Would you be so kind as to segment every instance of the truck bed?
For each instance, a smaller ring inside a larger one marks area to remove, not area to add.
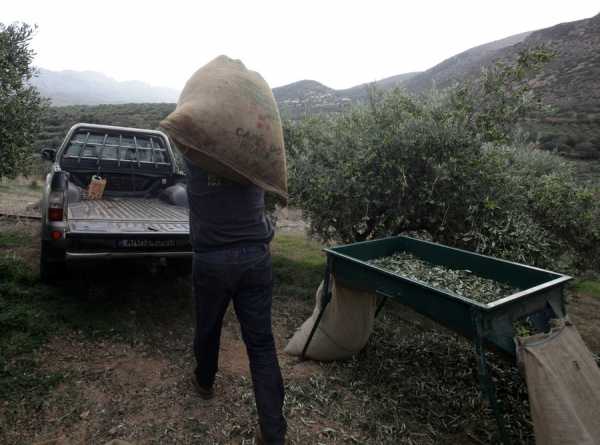
[[[68,221],[69,233],[74,234],[105,233],[141,233],[149,235],[153,233],[159,234],[163,233],[189,233],[189,213],[187,208],[166,203],[158,199],[134,198],[105,198],[100,200],[86,200],[73,203],[68,205]]]

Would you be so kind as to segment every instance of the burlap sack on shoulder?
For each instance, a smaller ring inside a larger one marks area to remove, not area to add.
[[[600,369],[574,326],[568,322],[558,321],[556,326],[551,332],[518,339],[517,344],[518,361],[524,370],[527,384],[535,435],[537,445],[600,445]]]
[[[370,293],[343,287],[336,283],[332,276],[332,299],[325,311],[318,327],[306,353],[307,358],[323,361],[338,360],[348,358],[363,349],[372,333],[376,308],[376,296]],[[300,356],[320,311],[323,282],[316,292],[316,303],[313,313],[301,326],[290,340],[284,351],[289,355]]]
[[[241,61],[219,56],[196,72],[187,82],[179,98],[176,109],[159,124],[168,133],[184,156],[209,173],[243,183],[252,183],[287,200],[287,171],[283,135],[280,116],[272,91],[260,74],[247,69]]]

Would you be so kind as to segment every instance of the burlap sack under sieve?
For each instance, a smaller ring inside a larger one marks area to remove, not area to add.
[[[600,445],[600,370],[575,327],[567,321],[556,321],[557,326],[549,333],[517,339],[518,362],[524,369],[527,385],[536,441],[540,445]]]
[[[246,69],[241,61],[219,56],[196,72],[187,82],[179,98],[176,109],[159,124],[168,133],[184,156],[209,173],[243,183],[250,182],[287,200],[287,170],[282,127],[279,112],[271,90],[260,74]]]
[[[337,360],[348,358],[362,350],[367,343],[373,329],[377,300],[376,296],[368,292],[348,288],[338,285],[332,276],[332,299],[325,311],[318,327],[306,353],[307,358],[324,361]],[[316,303],[313,313],[301,326],[287,344],[284,352],[291,355],[300,356],[320,311],[323,282],[316,292]]]

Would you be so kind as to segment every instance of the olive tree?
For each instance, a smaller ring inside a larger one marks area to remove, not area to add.
[[[529,147],[508,144],[520,117],[532,112],[539,112],[544,106],[531,95],[524,73],[535,71],[547,58],[543,52],[521,53],[514,62],[496,66],[485,71],[479,79],[452,88],[419,97],[410,96],[400,90],[372,95],[368,104],[338,116],[314,117],[286,127],[286,144],[288,151],[292,204],[302,208],[310,223],[312,232],[323,240],[348,243],[411,231],[425,231],[438,241],[541,266],[555,265],[557,259],[584,251],[600,253],[600,207],[589,198],[594,193],[574,184],[566,166],[549,155],[537,153]],[[563,214],[570,218],[558,218]]]
[[[461,116],[464,124],[475,134],[481,142],[494,142],[507,143],[514,139],[515,134],[520,130],[520,122],[525,118],[532,115],[546,113],[552,108],[543,103],[540,96],[536,95],[529,81],[542,70],[546,63],[555,57],[555,53],[543,46],[527,48],[518,52],[512,59],[499,61],[492,65],[483,67],[479,77],[475,79],[469,79],[457,84],[449,90],[449,112],[456,116]]]
[[[40,125],[41,116],[45,103],[38,92],[29,82],[35,72],[32,63],[34,53],[30,46],[31,39],[35,29],[24,23],[19,23],[7,25],[0,23],[0,178],[7,177],[14,177],[19,174],[26,173],[30,165],[31,149]]]

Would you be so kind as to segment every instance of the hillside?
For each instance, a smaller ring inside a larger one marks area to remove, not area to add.
[[[379,89],[386,90],[399,86],[405,81],[420,73],[405,73],[370,83],[361,84],[347,89],[337,90],[333,89],[313,80],[304,80],[272,89],[283,117],[295,119],[307,115],[321,113],[339,112],[354,104],[360,103],[366,100],[368,96],[369,87],[374,86]]]
[[[468,75],[476,74],[480,71],[481,67],[490,63],[497,59],[500,51],[519,43],[526,39],[532,32],[527,32],[508,37],[500,40],[477,46],[449,58],[429,69],[413,76],[403,82],[403,87],[413,93],[420,93],[433,87],[442,88],[449,86],[454,82],[464,78]]]
[[[273,89],[273,93],[280,109],[282,116],[286,117],[297,118],[306,115],[339,111],[352,103],[352,98],[340,97],[337,91],[313,80],[303,80],[297,82]]]
[[[363,100],[367,98],[368,90],[370,87],[374,86],[379,89],[386,90],[401,86],[407,81],[420,74],[420,72],[410,72],[386,78],[370,83],[366,83],[347,89],[338,91],[338,94],[357,100]]]
[[[42,95],[49,98],[53,106],[90,105],[140,103],[176,103],[179,92],[173,89],[152,86],[138,81],[119,82],[101,73],[89,71],[64,71],[56,72],[40,68],[38,76],[32,79],[32,83],[39,89]],[[353,103],[359,102],[367,98],[368,84],[363,84],[344,90],[335,90],[312,80],[303,80],[274,89],[273,91],[283,116],[294,118],[310,114],[333,112],[338,112]],[[398,85],[417,73],[407,73],[374,82],[379,88],[388,89]]]
[[[53,105],[57,106],[68,105],[88,105],[126,103],[176,102],[179,92],[173,89],[162,87],[155,87],[139,81],[117,81],[101,73],[90,71],[52,71],[40,68],[38,76],[32,78],[32,84],[38,88],[43,96],[50,98]]]
[[[540,142],[540,146],[578,159],[600,159],[600,14],[592,18],[562,24],[532,32],[522,33],[472,48],[450,58],[423,72],[401,74],[373,82],[377,88],[384,90],[399,86],[414,94],[419,94],[434,86],[443,88],[461,80],[476,77],[484,66],[489,66],[499,60],[512,61],[518,52],[528,47],[543,45],[555,52],[556,56],[531,83],[536,93],[546,103],[553,107],[553,113],[543,118],[533,116],[524,124],[532,139]],[[59,73],[43,70],[35,82],[44,95],[51,97],[54,105],[78,103],[84,104],[138,102],[169,102],[165,109],[171,109],[178,95],[175,90],[152,87],[141,82],[118,82],[100,73],[63,71]],[[313,80],[302,80],[285,86],[274,88],[273,92],[283,117],[293,119],[312,114],[339,112],[354,104],[362,102],[368,97],[368,83],[341,90],[335,90]],[[111,120],[110,114],[100,114]],[[54,132],[47,131],[46,136]]]
[[[36,150],[46,147],[56,148],[60,146],[68,129],[76,123],[82,122],[141,128],[157,129],[160,121],[175,109],[175,103],[143,103],[141,104],[107,104],[92,106],[83,105],[54,107],[49,107],[42,119],[42,128],[35,146]]]
[[[526,124],[532,138],[539,141],[544,149],[555,150],[569,156],[583,159],[590,158],[600,158],[600,14],[591,18],[562,24],[532,32],[521,34],[474,48],[448,59],[426,71],[402,83],[409,92],[418,94],[434,86],[442,88],[465,79],[477,76],[483,66],[488,66],[496,61],[513,61],[518,52],[526,48],[543,45],[555,53],[555,57],[536,78],[529,81],[537,96],[554,109],[552,115],[539,119],[533,116]]]
[[[400,86],[412,94],[420,94],[433,87],[444,88],[462,80],[476,77],[484,66],[489,66],[498,61],[512,61],[521,50],[542,45],[556,53],[554,59],[546,65],[540,74],[530,82],[536,95],[552,108],[552,113],[542,118],[533,115],[524,125],[532,140],[539,141],[541,147],[577,159],[600,159],[600,14],[591,18],[557,25],[536,31],[523,33],[475,47],[456,55],[421,73],[409,73],[381,80],[375,83],[377,87],[384,90]],[[362,101],[367,97],[367,83],[345,90],[334,90],[312,81],[302,81],[273,90],[283,115],[294,118],[311,113],[340,111],[351,104]]]
[[[507,58],[526,45],[544,44],[558,54],[532,82],[535,89],[543,99],[555,109],[552,115],[541,120],[533,120],[530,126],[535,130],[543,146],[574,157],[600,159],[600,14],[590,19],[561,24],[535,32],[521,44],[516,46],[501,56]]]
[[[277,88],[273,90],[283,116],[293,118],[297,118],[303,115],[324,112],[338,112],[355,103],[360,103],[367,99],[369,87],[374,86],[381,90],[387,90],[397,87],[402,87],[413,93],[420,93],[435,84],[439,86],[445,86],[460,79],[468,72],[478,72],[482,65],[489,63],[495,59],[495,54],[500,50],[520,42],[532,33],[528,32],[512,36],[472,48],[443,62],[424,72],[416,72],[406,73],[359,85],[347,89],[335,90],[312,80],[305,80]]]

